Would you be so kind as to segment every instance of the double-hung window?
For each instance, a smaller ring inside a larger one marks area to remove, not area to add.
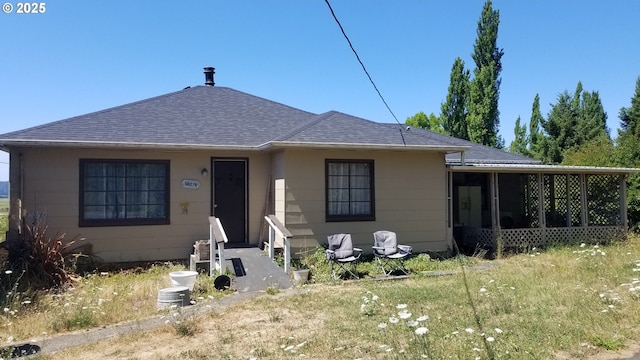
[[[130,160],[80,159],[80,226],[138,225],[161,224],[169,224],[169,161],[161,160]]]
[[[326,160],[326,221],[370,221],[375,220],[374,191],[374,164],[372,160]]]

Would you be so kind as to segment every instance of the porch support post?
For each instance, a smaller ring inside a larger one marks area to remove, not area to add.
[[[571,205],[573,200],[570,195],[571,195],[570,186],[570,174],[565,174],[565,180],[566,202],[567,200],[566,207],[566,215],[565,213],[566,221],[566,227],[569,228],[572,226],[571,219]]]
[[[620,176],[620,212],[621,220],[625,237],[628,230],[627,205],[626,182],[627,174],[625,174]]]
[[[500,223],[499,193],[498,173],[492,172],[490,175],[490,184],[492,204],[491,205],[492,229],[494,233],[493,237],[497,247],[500,254],[502,250],[502,243]]]
[[[452,249],[454,249],[453,242],[454,241],[453,236],[453,202],[452,198],[453,188],[453,182],[452,180],[453,174],[449,169],[447,172],[447,212],[448,216],[447,223],[447,240]]]
[[[538,185],[538,206],[539,220],[539,224],[541,231],[541,242],[544,243],[546,242],[546,222],[544,204],[545,199],[544,194],[544,173],[537,173]]]
[[[587,174],[580,174],[581,196],[581,223],[583,227],[588,227],[588,212],[587,189]]]

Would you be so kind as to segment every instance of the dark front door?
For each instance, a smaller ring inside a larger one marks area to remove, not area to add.
[[[212,201],[213,207],[212,211],[214,216],[219,218],[230,243],[238,244],[242,244],[246,243],[247,235],[247,160],[241,159],[213,159],[212,162],[214,188]]]

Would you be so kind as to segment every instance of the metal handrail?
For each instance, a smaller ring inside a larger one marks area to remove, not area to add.
[[[225,270],[224,244],[228,242],[228,238],[220,221],[220,219],[213,216],[209,216],[210,230],[210,234],[209,238],[210,244],[210,276],[214,276],[216,265],[215,250],[216,248],[218,252],[218,260],[220,268],[219,275],[223,275]],[[214,243],[216,245],[214,250]]]
[[[282,240],[284,247],[284,269],[285,273],[289,273],[291,260],[290,240],[293,236],[289,230],[279,221],[275,215],[268,215],[264,217],[266,221],[269,226],[269,241],[268,250],[270,259],[273,260],[274,258],[275,239],[276,235]]]

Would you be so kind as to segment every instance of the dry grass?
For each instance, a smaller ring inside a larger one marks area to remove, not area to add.
[[[0,314],[0,342],[5,342],[10,338],[16,340],[26,340],[36,337],[48,336],[58,333],[101,326],[139,319],[157,315],[157,290],[170,286],[169,272],[185,269],[181,265],[165,264],[153,266],[149,270],[136,269],[124,271],[92,274],[78,279],[63,292],[33,292],[18,294],[6,306]],[[199,276],[191,298],[201,301],[208,301],[224,295],[213,290],[208,276]]]
[[[240,304],[221,313],[211,313],[197,319],[197,331],[190,336],[181,336],[170,326],[136,338],[116,339],[86,348],[76,349],[45,357],[54,359],[96,358],[165,359],[287,359],[303,355],[309,359],[415,359],[419,358],[484,359],[611,359],[629,347],[637,347],[640,335],[640,240],[634,236],[629,242],[597,247],[589,246],[552,249],[509,257],[500,261],[500,265],[484,271],[470,271],[442,277],[415,276],[403,281],[366,281],[311,285],[290,296],[281,293],[273,296],[265,295],[255,300]]]

